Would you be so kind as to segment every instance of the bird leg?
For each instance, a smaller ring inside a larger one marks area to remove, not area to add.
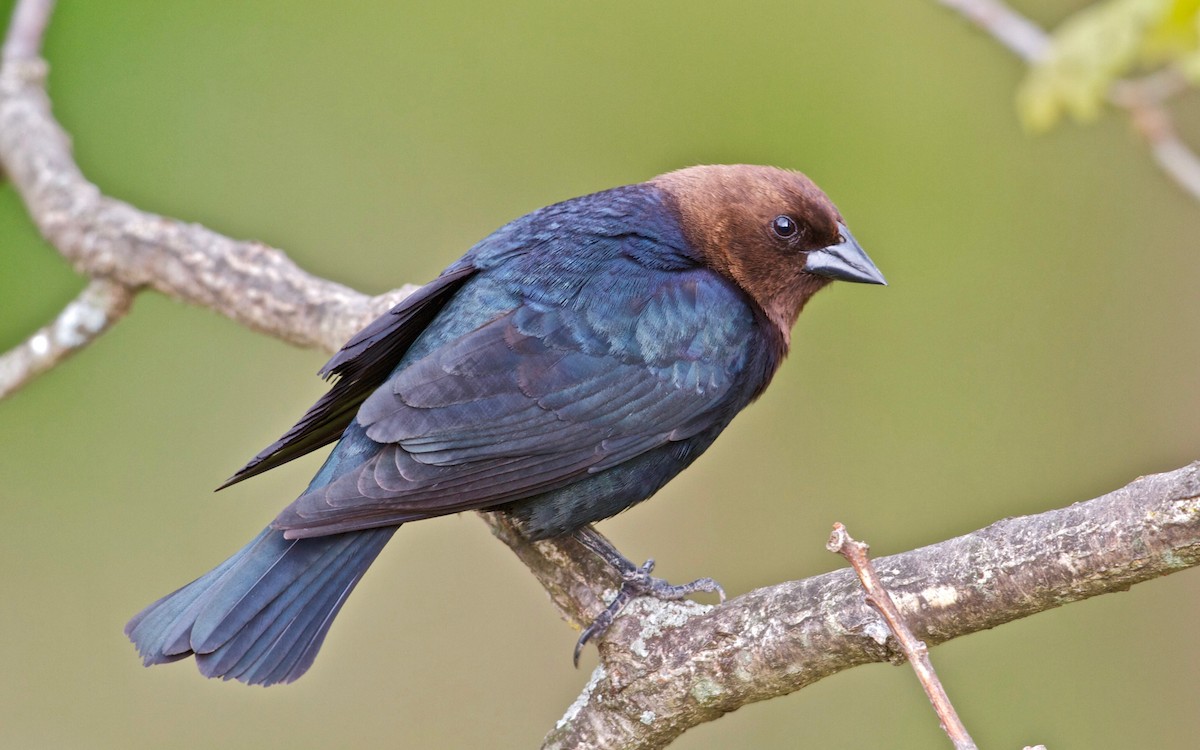
[[[597,618],[582,631],[574,650],[573,660],[576,668],[583,648],[590,640],[602,636],[618,615],[630,601],[637,597],[647,595],[666,601],[676,601],[698,592],[717,593],[722,604],[726,598],[724,590],[713,578],[704,577],[682,585],[673,585],[664,580],[651,575],[655,565],[654,559],[649,559],[639,567],[626,558],[603,536],[590,525],[586,525],[572,533],[576,540],[603,560],[621,576],[622,583],[615,598]]]

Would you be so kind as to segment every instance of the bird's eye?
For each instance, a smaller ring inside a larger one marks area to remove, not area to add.
[[[786,215],[779,215],[772,220],[771,224],[771,228],[776,236],[786,239],[792,237],[797,234],[799,228],[795,220]]]

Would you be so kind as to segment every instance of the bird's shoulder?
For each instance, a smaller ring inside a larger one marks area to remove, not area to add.
[[[540,267],[548,271],[585,272],[591,265],[622,258],[653,269],[676,270],[697,266],[701,257],[687,242],[676,210],[661,189],[647,183],[621,187],[572,199],[538,209],[506,224],[475,245],[467,255],[473,265],[483,271],[503,270],[508,272],[535,271]]]
[[[450,269],[471,268],[471,274],[408,351],[399,369],[499,318],[520,311],[519,319],[536,328],[564,324],[580,349],[627,358],[643,358],[652,363],[720,356],[720,352],[745,340],[758,323],[755,306],[740,289],[703,263],[688,243],[662,190],[646,184],[617,188],[548,206],[514,220],[478,243]]]

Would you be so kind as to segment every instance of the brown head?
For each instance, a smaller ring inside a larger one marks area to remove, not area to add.
[[[758,303],[768,318],[778,326],[785,342],[790,341],[790,330],[804,305],[813,294],[835,279],[884,285],[883,277],[847,229],[836,207],[812,181],[801,173],[770,167],[746,165],[693,166],[657,177],[650,183],[665,192],[676,207],[686,239],[712,268],[736,284]]]

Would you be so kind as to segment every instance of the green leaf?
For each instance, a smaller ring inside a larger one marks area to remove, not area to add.
[[[1023,123],[1031,131],[1044,131],[1056,124],[1065,114],[1083,122],[1094,119],[1100,112],[1111,84],[1139,64],[1152,59],[1178,60],[1197,48],[1196,14],[1200,7],[1200,0],[1109,0],[1081,10],[1063,22],[1055,32],[1049,55],[1030,70],[1017,92],[1017,109]]]

